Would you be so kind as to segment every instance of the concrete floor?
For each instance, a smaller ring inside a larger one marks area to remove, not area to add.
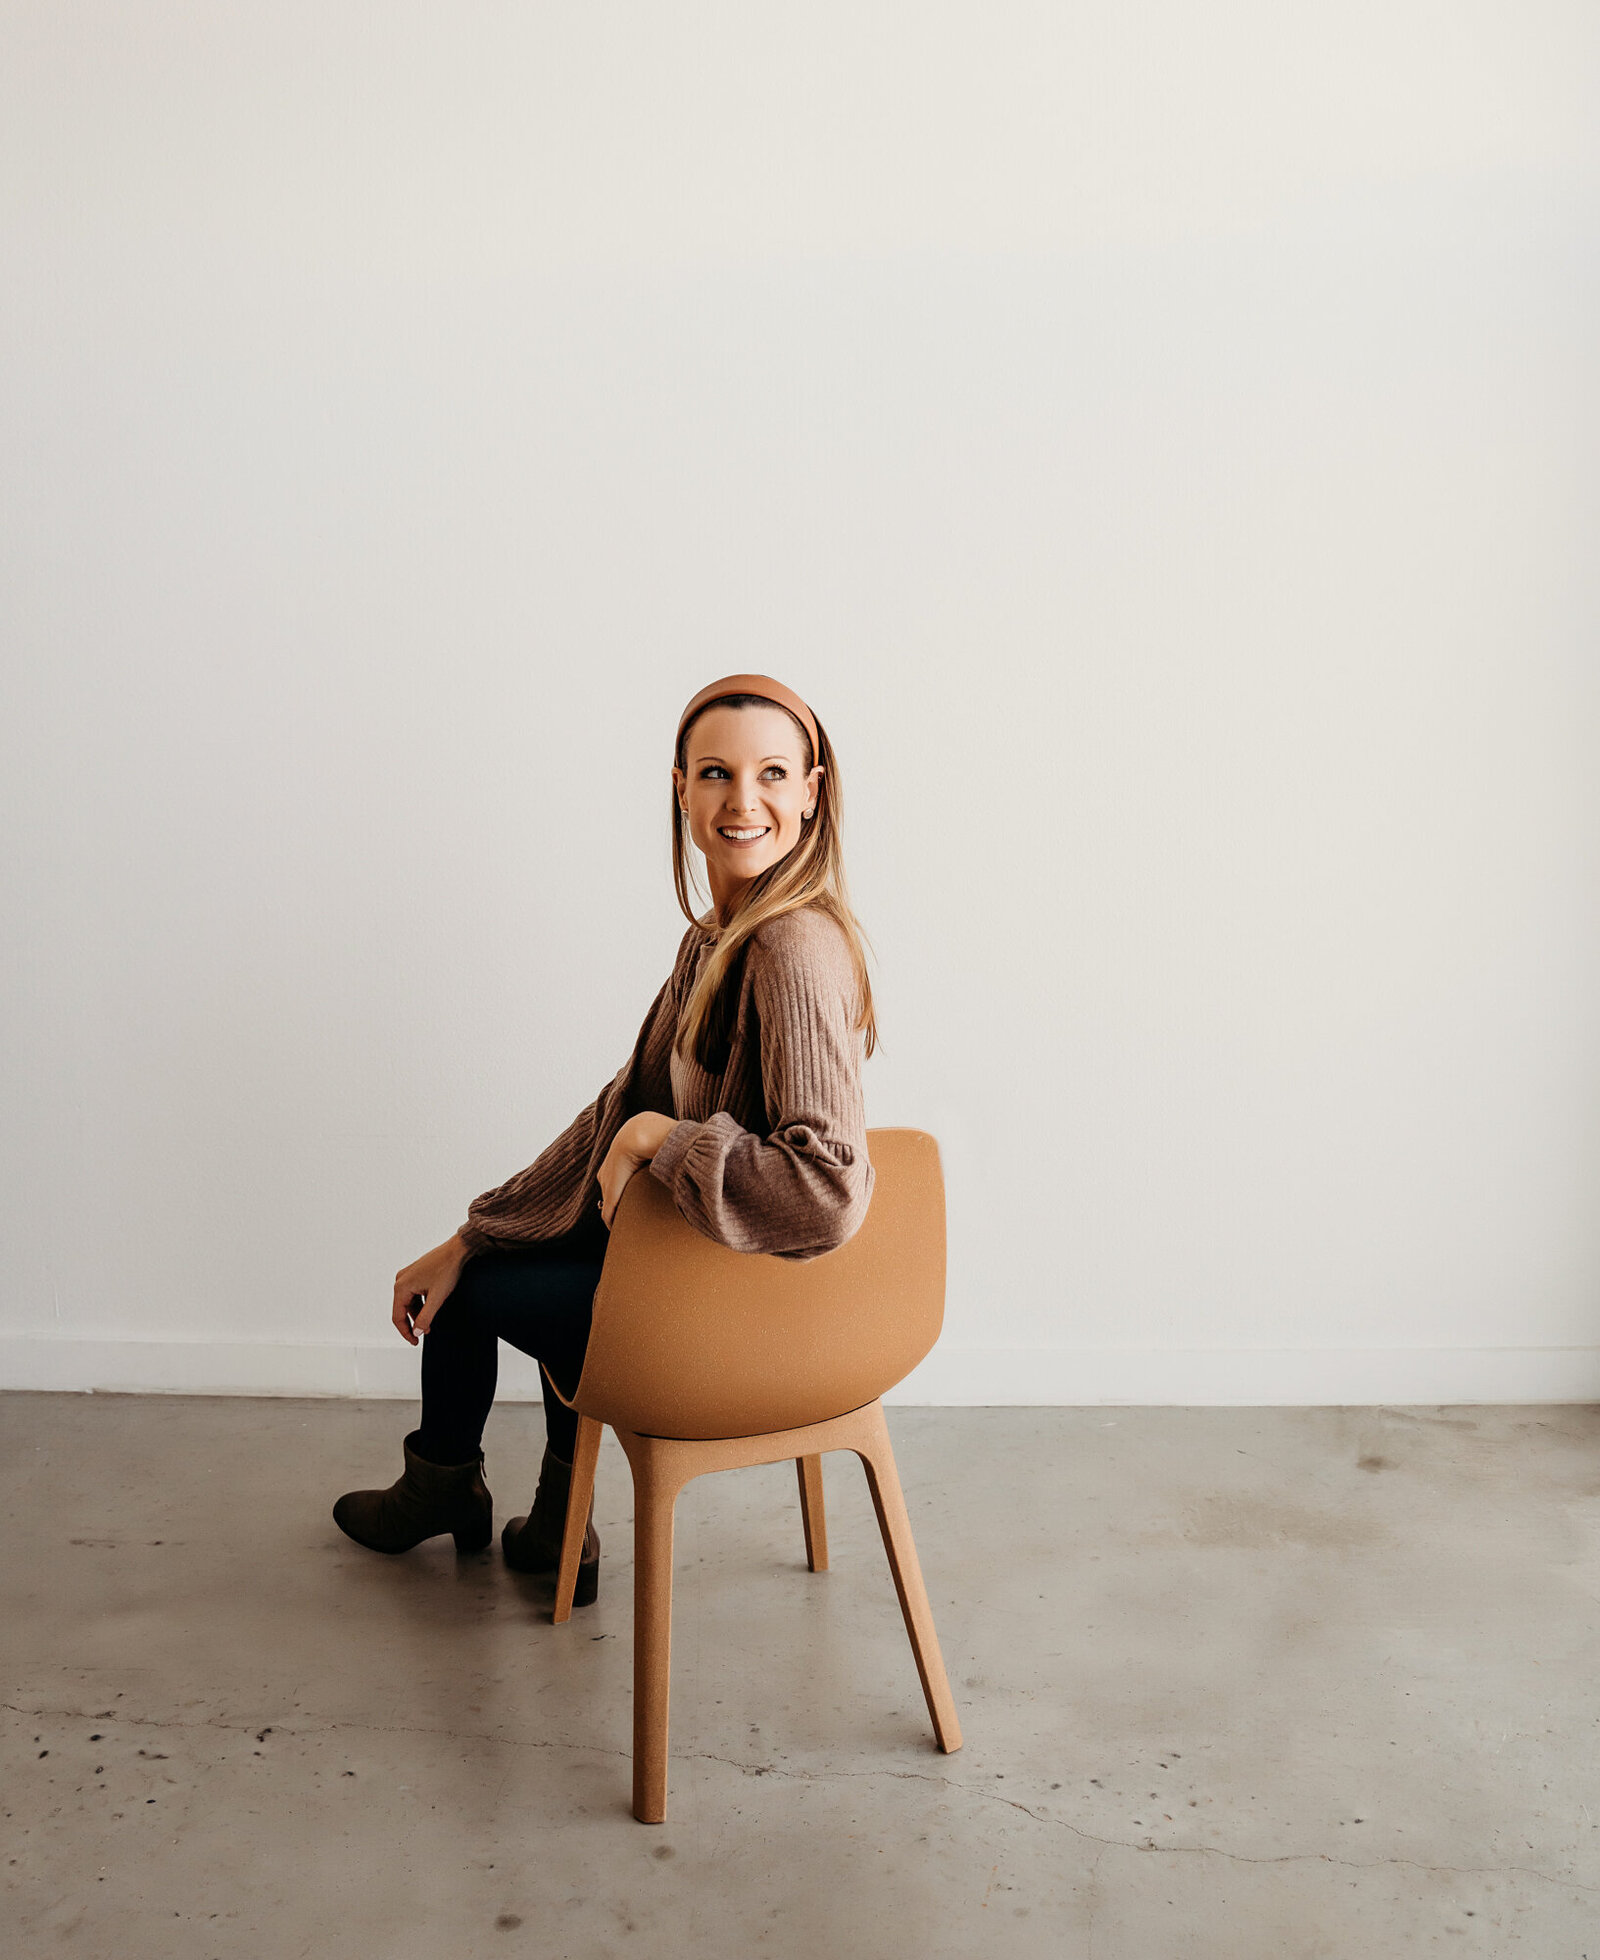
[[[1583,1406],[1341,1409],[891,1409],[889,1418],[967,1746],[936,1752],[857,1459],[826,1459],[832,1570],[807,1573],[792,1469],[783,1464],[701,1479],[679,1501],[670,1818],[647,1828],[629,1816],[631,1603],[628,1466],[608,1435],[600,1470],[601,1598],[561,1629],[549,1624],[550,1583],[509,1575],[494,1552],[458,1561],[447,1538],[389,1560],[345,1541],[328,1516],[338,1492],[395,1476],[410,1404],[14,1394],[3,1398],[4,1951],[169,1960],[345,1956],[591,1960],[628,1952],[848,1960],[1069,1956],[1074,1960],[1376,1960],[1429,1953],[1600,1960],[1600,1409]],[[503,1406],[485,1442],[498,1519],[527,1507],[543,1431],[537,1407]]]

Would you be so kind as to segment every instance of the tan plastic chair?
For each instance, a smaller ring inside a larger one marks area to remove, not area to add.
[[[569,1620],[603,1424],[611,1424],[630,1461],[635,1487],[634,1816],[643,1823],[663,1822],[666,1814],[674,1504],[684,1484],[707,1472],[795,1458],[809,1569],[828,1567],[820,1456],[831,1449],[855,1451],[864,1466],[938,1746],[953,1753],[962,1742],[879,1398],[927,1355],[941,1331],[945,1282],[945,1194],[936,1139],[922,1131],[892,1127],[867,1132],[876,1183],[866,1219],[847,1244],[807,1262],[736,1252],[707,1239],[680,1216],[665,1188],[646,1174],[631,1178],[614,1217],[582,1375],[571,1406],[580,1418],[553,1620]]]

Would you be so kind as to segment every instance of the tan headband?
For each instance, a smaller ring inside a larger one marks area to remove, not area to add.
[[[687,726],[701,708],[722,697],[738,694],[752,694],[760,696],[786,708],[800,720],[811,741],[814,765],[820,756],[820,743],[816,721],[810,709],[794,691],[770,676],[746,673],[727,676],[704,687],[691,699],[680,717],[675,744],[675,753]]]

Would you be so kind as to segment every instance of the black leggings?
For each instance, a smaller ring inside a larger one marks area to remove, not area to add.
[[[565,1237],[471,1255],[423,1338],[421,1366],[422,1417],[415,1449],[429,1462],[459,1464],[475,1460],[496,1389],[500,1338],[547,1365],[566,1395],[575,1393],[587,1347],[592,1305],[609,1239],[597,1202],[580,1226]],[[547,1440],[554,1454],[570,1463],[574,1453],[578,1417],[556,1397],[541,1369]]]

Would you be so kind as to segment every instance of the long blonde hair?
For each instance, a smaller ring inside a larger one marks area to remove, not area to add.
[[[820,762],[823,768],[814,815],[789,853],[748,881],[680,1013],[675,1048],[715,1074],[725,1067],[744,958],[751,938],[765,921],[808,906],[828,914],[841,927],[850,950],[858,981],[859,1009],[855,1027],[865,1034],[864,1056],[871,1057],[878,1044],[872,992],[865,957],[866,938],[848,898],[841,837],[842,794],[836,754],[818,717],[819,754],[813,754],[809,735],[797,717],[783,707],[798,731],[805,776]],[[687,813],[672,789],[672,841],[674,885],[682,912],[693,924],[703,923],[691,907],[689,882],[691,838]],[[782,706],[761,695],[732,694],[707,703],[701,714],[713,706]],[[674,762],[685,774],[690,721],[680,737]]]

